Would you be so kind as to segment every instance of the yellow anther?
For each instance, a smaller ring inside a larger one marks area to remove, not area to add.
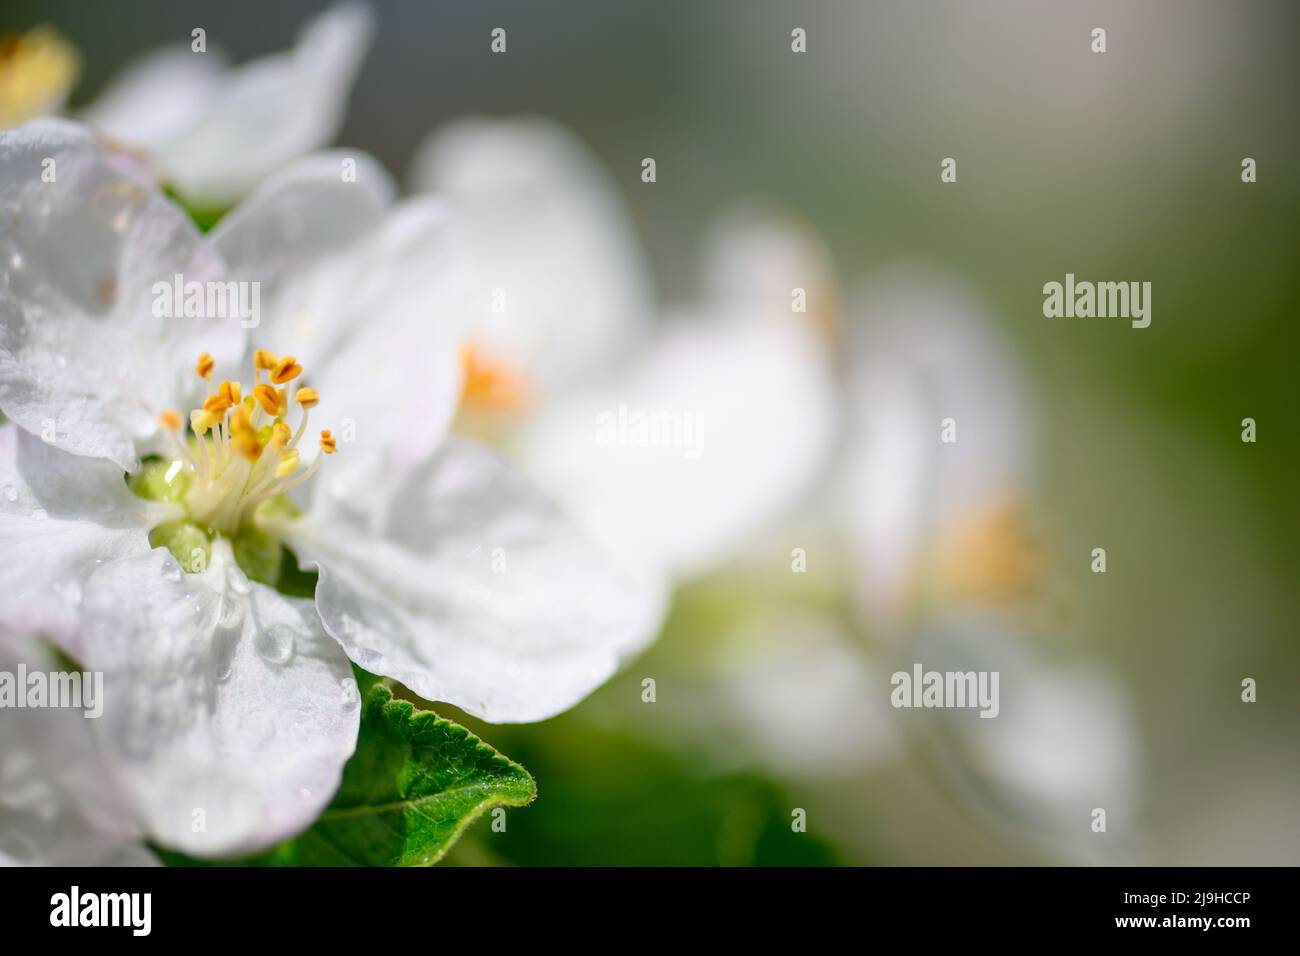
[[[179,412],[172,409],[167,409],[160,414],[158,420],[159,424],[164,428],[170,431],[179,431],[182,426],[183,420]]]
[[[252,426],[250,413],[246,406],[240,405],[234,411],[231,416],[230,423],[230,429],[232,434],[248,431],[250,432],[255,431]]]
[[[261,455],[263,447],[255,432],[247,431],[234,436],[233,441],[234,448],[249,461],[256,461]]]
[[[215,362],[212,356],[206,352],[199,355],[196,365],[196,372],[202,379],[210,379],[213,371]]]
[[[337,444],[329,429],[321,431],[320,438],[320,449],[325,454],[332,454],[336,452],[337,448]]]
[[[263,444],[257,430],[252,427],[247,407],[241,405],[232,413],[230,425],[232,442],[236,450],[249,460],[254,461],[261,455]]]
[[[294,401],[306,408],[310,408],[316,406],[319,402],[318,392],[314,389],[309,387],[304,387],[295,392]]]
[[[283,397],[282,392],[267,384],[259,384],[254,388],[253,395],[257,402],[268,415],[276,416],[282,413],[283,409],[282,401]]]
[[[274,368],[279,361],[277,356],[271,352],[263,349],[259,349],[254,352],[253,360],[255,369],[260,370],[269,370]]]
[[[218,389],[218,394],[224,398],[231,406],[236,405],[240,403],[242,394],[240,383],[236,381],[223,380]]]
[[[274,384],[281,385],[298,377],[302,372],[302,366],[298,364],[293,356],[286,356],[276,363],[270,374],[270,379]]]
[[[299,465],[299,455],[297,449],[290,449],[281,453],[280,460],[276,467],[274,472],[276,477],[285,477],[290,475],[298,469]]]
[[[209,431],[217,422],[218,418],[209,411],[196,409],[190,412],[190,419],[191,427],[196,434],[202,435]]]
[[[213,416],[218,420],[231,407],[232,403],[224,396],[219,393],[210,396],[206,399],[203,405],[204,412]]]
[[[292,433],[288,425],[282,420],[277,420],[271,428],[269,442],[270,447],[278,449],[283,447],[288,444],[292,436]]]

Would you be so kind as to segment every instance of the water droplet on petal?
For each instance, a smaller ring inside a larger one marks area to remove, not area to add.
[[[18,495],[17,488],[10,484],[5,486],[4,493],[6,500],[13,502],[17,501]]]
[[[282,664],[288,661],[294,652],[294,635],[291,629],[282,625],[272,625],[259,631],[255,638],[255,649],[259,656],[272,664]]]
[[[245,608],[242,600],[223,597],[220,604],[218,623],[218,627],[227,631],[234,631],[238,630],[244,619]]]
[[[304,787],[300,787],[298,791],[300,797],[307,799],[312,796],[312,791],[308,788]]]
[[[164,562],[161,568],[161,575],[164,581],[171,583],[178,583],[182,578],[183,573],[179,564],[174,558],[169,556]]]

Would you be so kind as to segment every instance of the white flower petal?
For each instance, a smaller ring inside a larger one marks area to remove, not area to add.
[[[178,44],[153,51],[140,58],[111,81],[109,87],[81,113],[81,117],[114,139],[153,152],[171,141],[207,110],[218,91],[226,66],[225,56],[211,45],[204,53],[195,53],[188,44]]]
[[[175,274],[196,282],[220,277],[220,263],[181,210],[154,191],[119,173],[108,156],[94,145],[82,126],[45,120],[0,135],[0,333],[0,408],[8,418],[73,453],[111,459],[127,470],[135,469],[141,444],[157,436],[157,415],[166,408],[184,408],[202,392],[192,366],[199,351],[209,351],[221,363],[234,361],[243,349],[244,334],[237,319],[192,319],[154,316],[155,282],[172,283]]]
[[[260,282],[263,300],[274,298],[282,283],[379,226],[396,190],[391,178],[383,166],[367,154],[334,150],[315,153],[296,161],[267,178],[218,223],[209,235],[232,273],[245,280]],[[289,334],[289,316],[270,311],[253,334],[272,348],[276,337]],[[343,179],[344,163],[355,163],[355,179]]]
[[[5,709],[0,725],[0,865],[49,865],[62,866],[141,865],[157,862],[139,844],[141,835],[125,797],[113,787],[107,764],[96,748],[93,733],[94,718],[85,718],[83,709],[50,707]],[[16,679],[22,665],[28,676],[65,671],[35,640],[0,631],[0,670]],[[25,687],[15,689],[25,695]]]
[[[104,712],[96,728],[151,837],[166,846],[199,856],[235,855],[263,849],[308,827],[332,798],[357,738],[361,700],[345,654],[324,632],[311,601],[288,598],[262,585],[251,583],[234,564],[227,544],[219,538],[209,568],[201,574],[184,574],[172,556],[162,549],[107,565],[89,580],[85,594],[86,667],[105,671]]]
[[[494,456],[471,443],[451,440],[395,490],[382,516],[346,510],[340,505],[315,510],[292,529],[289,542],[301,559],[319,562],[317,605],[325,626],[362,668],[398,680],[426,699],[448,702],[494,723],[541,720],[572,706],[611,675],[621,662],[653,638],[665,607],[661,589],[623,575],[569,526],[556,509]]]
[[[566,129],[543,118],[477,119],[459,119],[438,131],[418,149],[412,172],[413,188],[434,190],[447,196],[466,229],[473,274],[474,343],[543,390],[568,386],[574,376],[608,368],[615,357],[628,352],[647,328],[652,294],[642,254],[615,184],[583,144]],[[494,302],[494,290],[500,290],[504,303]]]
[[[303,383],[318,389],[321,405],[310,414],[315,428],[330,428],[339,442],[339,453],[322,466],[330,480],[374,493],[376,482],[393,482],[429,455],[444,437],[462,389],[459,344],[463,336],[463,271],[445,206],[428,197],[403,201],[373,229],[305,269],[283,278],[267,312],[268,328],[275,331],[273,350],[294,355],[305,368]],[[304,464],[316,456],[316,442],[311,436],[304,443]]]
[[[772,314],[792,312],[795,290],[803,290],[807,317],[829,329],[837,307],[837,282],[828,248],[812,228],[787,211],[758,203],[742,203],[728,209],[712,229],[705,256],[705,273],[711,299],[744,311]]]
[[[821,345],[811,327],[760,315],[685,319],[659,333],[650,351],[626,374],[558,401],[525,427],[517,454],[525,470],[561,501],[582,526],[631,564],[678,576],[697,573],[732,555],[750,536],[794,504],[821,467],[830,447],[835,410],[831,379]]]
[[[160,521],[160,508],[133,495],[126,487],[120,467],[106,461],[75,456],[55,449],[10,423],[0,426],[0,595],[0,628],[47,635],[78,660],[84,648],[78,618],[86,580],[103,564],[123,556],[143,554],[149,550],[148,530]]]
[[[374,16],[368,7],[357,4],[338,4],[306,25],[292,50],[260,58],[228,72],[207,111],[189,129],[159,150],[157,160],[180,194],[197,205],[229,205],[281,165],[329,142],[342,126],[348,95],[371,41]]]

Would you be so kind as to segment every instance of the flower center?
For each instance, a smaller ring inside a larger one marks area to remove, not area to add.
[[[1041,561],[1026,524],[1026,515],[1016,502],[999,502],[994,506],[967,516],[950,529],[938,545],[936,560],[939,583],[942,593],[988,605],[1007,605],[1033,594],[1040,576]]]
[[[461,405],[473,412],[512,416],[523,412],[530,400],[528,381],[525,375],[475,345],[465,345],[461,352],[463,379]]]
[[[254,352],[252,386],[247,392],[239,381],[213,382],[214,359],[205,353],[198,358],[195,372],[208,382],[208,398],[188,415],[188,431],[180,411],[165,410],[158,421],[173,438],[178,458],[171,462],[153,461],[131,480],[131,487],[142,497],[173,502],[183,508],[184,518],[158,527],[151,535],[151,543],[169,547],[187,571],[199,571],[207,553],[206,543],[217,534],[231,539],[236,559],[255,581],[277,576],[280,568],[280,547],[259,525],[255,517],[264,508],[297,513],[286,493],[312,478],[326,455],[336,452],[337,444],[329,429],[319,432],[319,453],[309,467],[301,468],[300,451],[312,408],[320,402],[315,388],[298,386],[290,397],[291,383],[302,375],[303,369],[293,356],[279,357],[262,349]],[[291,406],[297,406],[297,425],[290,427]]]

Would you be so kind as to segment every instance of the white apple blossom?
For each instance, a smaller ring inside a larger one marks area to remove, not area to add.
[[[82,114],[82,118],[128,149],[140,150],[161,179],[189,203],[203,207],[226,207],[279,167],[331,141],[342,126],[348,96],[370,44],[374,26],[370,7],[348,2],[331,7],[304,26],[294,48],[231,68],[215,45],[196,52],[190,40],[149,53],[127,68]]]
[[[726,217],[713,239],[704,271],[707,293],[696,305],[674,310],[659,324],[628,216],[608,175],[570,133],[544,119],[464,119],[436,132],[417,153],[412,183],[447,195],[471,234],[472,293],[481,307],[467,347],[467,384],[461,419],[471,427],[494,429],[515,459],[608,547],[649,574],[681,580],[735,555],[757,530],[789,508],[808,487],[830,447],[834,407],[826,343],[816,322],[831,312],[833,290],[826,253],[809,231],[765,210],[746,208]],[[794,289],[806,291],[808,312],[794,311]]]
[[[557,510],[489,453],[445,433],[459,395],[460,287],[456,238],[441,204],[430,196],[393,205],[391,184],[374,161],[355,155],[356,179],[340,176],[341,155],[312,155],[269,178],[206,239],[162,194],[125,175],[82,126],[45,120],[0,135],[0,409],[9,420],[0,433],[0,627],[47,636],[85,667],[105,672],[106,707],[95,729],[146,835],[169,847],[208,857],[256,850],[305,828],[329,801],[355,744],[360,702],[349,661],[491,721],[536,721],[573,705],[656,633],[663,597],[622,573],[568,526]],[[158,283],[188,280],[260,282],[260,322],[247,333],[236,317],[158,315]],[[281,571],[282,546],[320,574],[311,599],[271,587]],[[58,181],[42,181],[42,161],[53,158]],[[234,377],[242,358],[252,364],[251,382]],[[326,427],[317,441],[307,434],[308,417]]]
[[[902,625],[920,602],[938,597],[982,600],[1016,595],[1026,572],[1025,511],[1035,484],[1036,415],[1031,389],[985,308],[965,285],[940,270],[917,263],[900,263],[883,269],[853,292],[850,308],[847,459],[838,507],[849,529],[858,564],[859,595],[875,626],[883,632]],[[953,578],[961,567],[974,564],[1004,573],[1002,578]],[[966,563],[962,547],[975,542],[986,551],[981,560]],[[942,596],[932,592],[942,585],[954,589]]]
[[[885,268],[862,284],[850,300],[852,346],[846,461],[835,509],[846,529],[854,558],[856,594],[866,628],[877,638],[888,669],[909,669],[915,661],[937,671],[1000,671],[1001,705],[997,719],[982,719],[970,710],[947,709],[900,715],[899,729],[939,731],[927,739],[968,799],[993,810],[1032,841],[1073,858],[1096,860],[1115,850],[1090,839],[1091,808],[1104,805],[1122,822],[1134,806],[1137,758],[1128,703],[1113,678],[1084,665],[1033,611],[1051,579],[1031,529],[1038,454],[1036,398],[1010,347],[978,298],[965,284],[937,268],[908,262]],[[943,442],[945,418],[955,421],[955,441]]]

